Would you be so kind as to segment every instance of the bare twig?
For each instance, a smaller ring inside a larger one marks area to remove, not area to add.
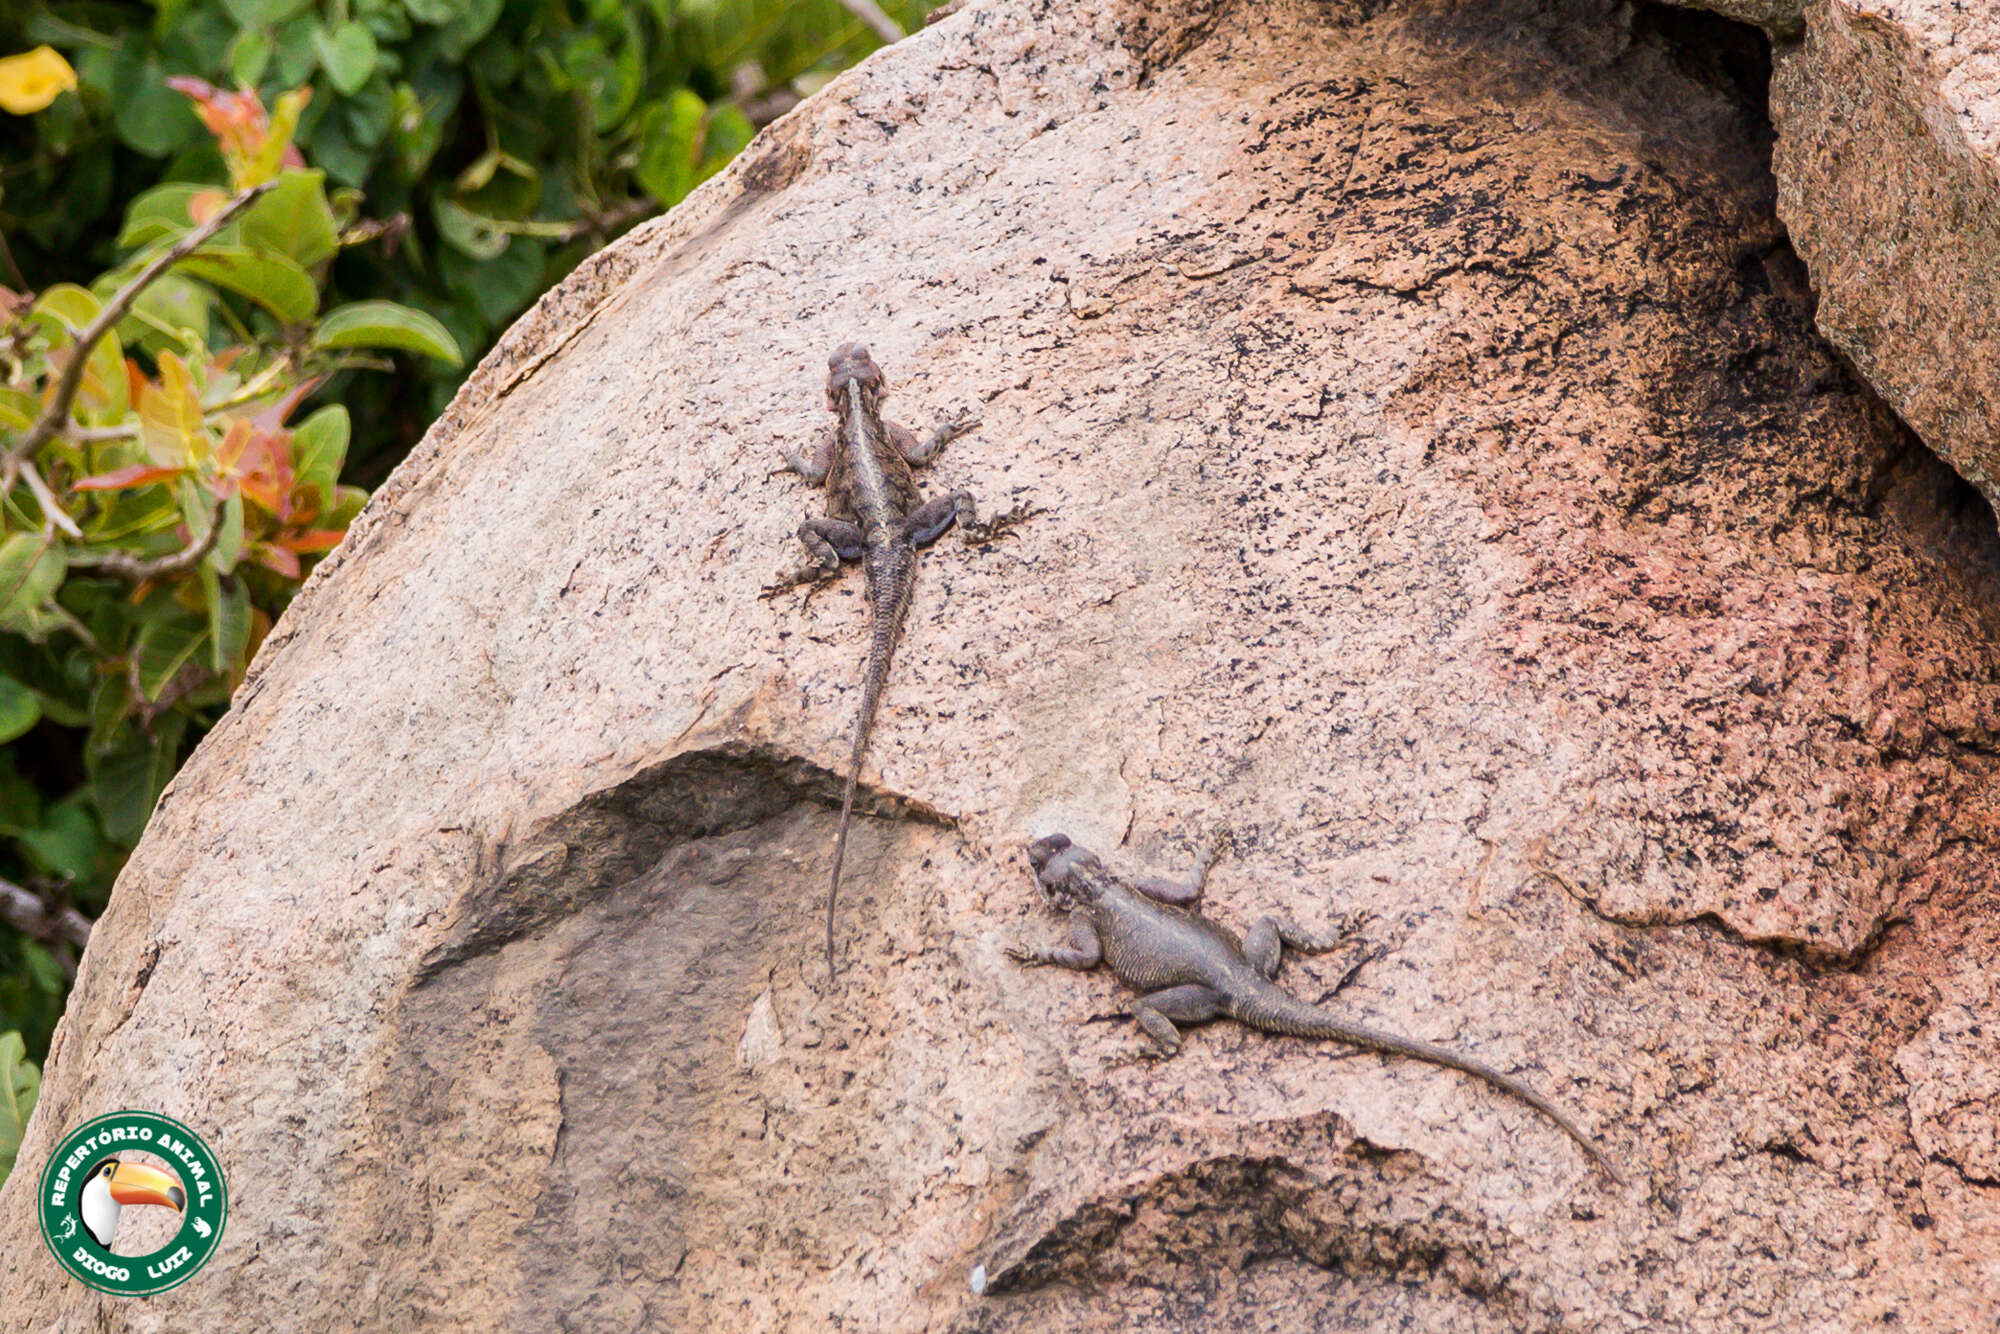
[[[10,455],[7,460],[8,467],[14,470],[14,475],[24,478],[30,491],[43,509],[44,533],[51,526],[60,528],[74,539],[82,539],[82,534],[75,522],[61,506],[32,462],[24,460],[17,464]],[[0,486],[0,492],[10,489],[12,477]]]
[[[81,949],[87,945],[93,923],[74,909],[65,906],[55,911],[42,898],[31,891],[0,878],[0,920],[24,934],[47,940],[64,940]]]
[[[91,568],[138,582],[177,574],[193,567],[213,549],[217,542],[224,514],[224,507],[219,503],[213,511],[207,533],[179,551],[149,559],[138,558],[126,552],[114,550],[101,553],[75,553],[68,560],[72,567]]]
[[[267,182],[240,192],[208,219],[155,258],[111,298],[79,336],[47,408],[23,438],[6,452],[0,471],[0,490],[10,489],[24,466],[67,422],[94,346],[123,318],[139,295],[169,268],[202,246],[275,183]]]
[[[640,195],[601,212],[585,215],[568,224],[560,238],[565,241],[574,240],[588,233],[603,234],[659,211],[659,202],[648,195]]]
[[[843,6],[881,39],[886,44],[892,44],[903,39],[907,34],[872,0],[840,0]]]

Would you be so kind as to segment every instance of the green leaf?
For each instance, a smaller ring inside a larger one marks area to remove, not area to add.
[[[388,301],[367,301],[347,304],[334,310],[321,322],[313,340],[315,346],[326,349],[362,347],[390,348],[416,352],[457,366],[463,359],[457,344],[442,324],[426,313]]]
[[[404,0],[404,8],[417,23],[440,25],[450,22],[455,15],[456,0]]]
[[[219,677],[228,677],[240,666],[247,642],[250,622],[250,604],[245,586],[240,579],[218,579],[212,570],[204,568],[201,573],[208,604],[210,669]]]
[[[239,87],[257,87],[270,63],[275,47],[275,40],[270,28],[259,26],[242,29],[230,44],[225,58],[231,80]]]
[[[195,656],[203,647],[208,635],[207,617],[180,611],[176,608],[147,622],[141,630],[133,650],[136,659],[140,689],[147,702],[157,702],[167,685]]]
[[[96,875],[106,853],[105,842],[88,808],[88,793],[81,788],[53,805],[38,826],[17,831],[16,838],[40,872],[49,875],[87,882]]]
[[[640,150],[635,175],[642,186],[666,207],[680,201],[696,184],[697,147],[706,105],[699,96],[684,88],[675,90],[665,101],[649,106],[640,121]]]
[[[294,470],[299,481],[317,486],[324,497],[331,497],[345,458],[351,434],[351,420],[344,405],[335,404],[320,408],[295,429],[293,438]]]
[[[303,267],[314,266],[338,251],[338,230],[324,191],[325,173],[319,170],[284,170],[268,193],[251,207],[241,220],[241,238],[248,248],[285,255]]]
[[[345,530],[361,512],[369,498],[369,493],[359,487],[341,486],[335,489],[331,502],[323,512],[320,523],[326,529]]]
[[[34,693],[10,677],[0,675],[0,744],[11,742],[31,729],[41,717],[41,708]]]
[[[441,195],[434,200],[434,214],[441,236],[451,246],[476,260],[491,260],[507,249],[512,238],[494,225],[493,221],[473,213]]]
[[[171,349],[184,356],[199,355],[207,346],[215,295],[209,288],[170,273],[161,276],[140,293],[127,317],[116,326],[120,338],[128,347],[136,346],[156,356],[161,349]]]
[[[86,753],[90,755],[107,754],[113,749],[124,721],[132,713],[129,687],[125,673],[114,673],[101,678],[92,694],[89,709],[89,731],[86,740]]]
[[[274,25],[291,18],[306,8],[312,0],[222,0],[223,7],[239,26],[244,28]]]
[[[9,387],[0,387],[0,429],[23,431],[29,429],[40,413],[40,405],[36,397],[23,390]]]
[[[279,255],[255,252],[240,246],[206,246],[180,262],[179,269],[193,276],[248,297],[290,324],[310,319],[318,305],[318,290],[310,275],[294,261]]]
[[[40,990],[46,994],[59,997],[65,992],[65,981],[61,967],[51,952],[37,941],[29,939],[21,941],[21,953],[29,980]]]
[[[418,92],[410,84],[401,84],[396,90],[390,140],[401,174],[412,181],[422,174],[442,144],[445,119],[429,113]]]
[[[363,149],[372,152],[386,137],[395,117],[395,98],[387,76],[374,77],[341,104],[339,111],[348,134],[354,143]]]
[[[137,47],[129,45],[114,57],[109,97],[116,133],[125,144],[149,157],[164,157],[201,137],[205,133],[187,98],[165,86],[165,72],[157,61],[141,55]]]
[[[438,36],[439,58],[452,65],[457,65],[463,61],[467,52],[489,32],[502,11],[503,0],[459,0],[454,16],[441,27]]]
[[[23,1137],[40,1089],[40,1074],[34,1064],[27,1059],[25,1044],[19,1032],[0,1033],[0,1181],[4,1181],[14,1166]]]
[[[97,341],[91,349],[88,366],[76,404],[77,415],[100,412],[115,418],[127,409],[129,388],[120,344],[115,329]],[[43,290],[30,314],[50,332],[60,346],[70,346],[102,310],[102,303],[94,294],[73,284],[58,283]]]
[[[324,167],[331,178],[349,186],[358,186],[368,178],[373,159],[372,150],[357,146],[346,127],[346,117],[327,115],[318,123],[309,139],[307,149],[309,157]]]
[[[337,90],[345,96],[352,96],[366,84],[376,69],[379,54],[374,34],[361,22],[349,21],[330,31],[323,28],[315,32],[313,40],[322,67]]]
[[[202,569],[215,573],[226,574],[233,570],[241,557],[244,545],[244,504],[242,494],[238,492],[228,496],[221,506],[220,530],[215,543],[202,562]]]
[[[46,631],[45,619],[36,615],[47,603],[61,583],[67,568],[64,550],[50,540],[33,533],[16,533],[0,544],[0,629],[29,634]]]
[[[171,182],[146,191],[138,196],[128,208],[125,221],[116,243],[122,249],[129,250],[144,247],[163,239],[179,237],[193,227],[189,205],[194,196],[204,191],[212,191],[216,187],[184,182]]]
[[[486,326],[501,326],[513,318],[546,287],[545,272],[547,254],[545,245],[531,237],[517,237],[506,253],[482,264],[475,264],[452,251],[440,256],[440,269],[448,287],[468,302]]]
[[[174,772],[186,723],[184,715],[172,711],[155,719],[152,738],[140,737],[133,746],[102,758],[92,767],[90,789],[107,838],[119,846],[130,847],[137,842],[159,796]]]
[[[733,159],[754,138],[755,128],[747,117],[734,106],[720,105],[711,109],[705,128],[699,177],[705,179]]]
[[[310,14],[298,14],[278,26],[274,32],[273,79],[277,85],[288,88],[296,87],[306,82],[316,67],[318,58],[313,38],[320,28],[317,18]]]

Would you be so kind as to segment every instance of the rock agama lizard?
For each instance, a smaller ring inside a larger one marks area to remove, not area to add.
[[[968,542],[984,543],[1033,511],[1021,506],[982,525],[970,494],[963,491],[925,501],[919,496],[911,468],[930,461],[947,442],[979,424],[966,414],[947,420],[922,442],[908,429],[884,418],[880,405],[887,394],[886,380],[865,346],[851,341],[836,348],[829,359],[826,399],[835,418],[810,453],[786,452],[786,467],[828,491],[828,516],[806,520],[797,532],[816,564],[764,591],[766,597],[837,573],[843,561],[863,563],[872,615],[869,648],[836,841],[826,907],[826,942],[829,979],[835,975],[834,923],[837,896],[860,768],[889,664],[914,588],[917,549],[935,541],[956,523]]]
[[[1098,857],[1059,833],[1038,840],[1026,849],[1040,889],[1049,905],[1071,916],[1067,948],[1007,947],[1006,954],[1020,964],[1088,970],[1104,962],[1124,984],[1142,993],[1130,1013],[1166,1057],[1177,1053],[1182,1039],[1176,1026],[1227,1017],[1270,1033],[1341,1041],[1387,1053],[1412,1057],[1473,1075],[1535,1108],[1567,1132],[1614,1181],[1623,1182],[1615,1167],[1593,1140],[1561,1110],[1530,1087],[1482,1063],[1438,1046],[1349,1023],[1280,989],[1274,982],[1284,945],[1308,953],[1330,950],[1339,940],[1312,936],[1282,916],[1259,917],[1243,939],[1194,910],[1216,851],[1204,850],[1185,883],[1157,878],[1127,881],[1109,872]]]

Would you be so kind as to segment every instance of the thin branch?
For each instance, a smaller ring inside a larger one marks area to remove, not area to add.
[[[67,423],[94,346],[123,318],[139,295],[169,268],[199,248],[273,185],[272,181],[242,191],[209,218],[155,258],[129,282],[117,292],[79,336],[49,405],[25,437],[6,452],[0,475],[0,489],[9,489],[25,463]]]
[[[870,29],[886,44],[892,44],[903,39],[907,34],[872,0],[841,0],[843,7]]]
[[[24,934],[47,940],[64,940],[81,949],[87,945],[93,923],[74,909],[65,906],[54,913],[40,895],[0,878],[0,920]]]
[[[69,560],[70,566],[90,568],[139,582],[178,574],[197,565],[214,547],[218,539],[225,508],[219,503],[212,514],[208,531],[198,540],[178,551],[150,559],[141,559],[122,551],[72,555]]]
[[[574,240],[588,233],[604,234],[660,211],[660,204],[649,195],[643,194],[624,201],[608,210],[583,216],[569,223],[560,237],[564,242]]]
[[[5,460],[16,476],[24,478],[43,511],[44,531],[51,526],[60,528],[74,539],[81,540],[83,534],[74,521],[61,506],[32,462],[24,460],[18,462],[10,456]],[[0,490],[11,490],[11,480],[4,486],[0,486]]]

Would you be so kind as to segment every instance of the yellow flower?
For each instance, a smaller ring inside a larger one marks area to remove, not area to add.
[[[43,45],[29,52],[0,58],[0,109],[16,115],[26,115],[45,109],[60,93],[77,87],[77,77],[63,56],[49,46]]]

